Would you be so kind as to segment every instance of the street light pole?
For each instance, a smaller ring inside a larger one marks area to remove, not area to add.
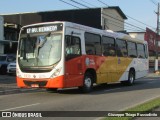
[[[157,31],[155,43],[156,54],[155,65],[155,72],[158,71],[158,47],[159,33],[159,2],[158,5],[158,9],[156,15],[157,13]]]

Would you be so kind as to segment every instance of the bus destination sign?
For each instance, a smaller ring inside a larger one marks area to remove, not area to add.
[[[40,26],[36,26],[27,28],[26,30],[27,34],[34,33],[48,32],[50,32],[59,31],[63,29],[63,24],[53,24],[55,25],[50,25],[44,26],[46,25]]]

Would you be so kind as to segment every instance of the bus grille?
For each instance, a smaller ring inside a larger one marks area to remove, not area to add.
[[[30,81],[24,80],[24,83],[25,85],[30,87],[34,84],[39,85],[37,86],[42,87],[46,86],[47,82],[48,81]]]

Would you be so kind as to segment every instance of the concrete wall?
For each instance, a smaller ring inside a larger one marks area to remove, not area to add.
[[[124,31],[124,18],[122,18],[122,17],[118,12],[116,9],[102,9],[102,22],[101,20],[102,26],[105,26],[105,29],[109,29],[115,31]]]

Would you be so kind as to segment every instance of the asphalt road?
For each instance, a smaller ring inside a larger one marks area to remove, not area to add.
[[[160,78],[158,77],[147,77],[142,79],[136,80],[136,82],[134,86],[124,86],[118,83],[119,84],[110,84],[106,86],[95,86],[93,92],[86,94],[82,94],[79,90],[75,88],[71,89],[59,90],[58,93],[54,93],[48,92],[44,90],[40,90],[35,92],[27,93],[22,93],[3,95],[0,96],[0,111],[121,111],[136,105],[152,99],[160,96],[159,92],[160,90]],[[84,118],[80,117],[76,118],[72,117],[67,119],[70,119],[68,120],[81,119],[91,120],[94,119],[99,119],[99,117],[88,117],[90,118],[82,117]],[[65,119],[63,118],[56,117],[54,118],[44,118],[47,119]],[[16,120],[19,119],[23,119],[21,118],[15,118]]]

